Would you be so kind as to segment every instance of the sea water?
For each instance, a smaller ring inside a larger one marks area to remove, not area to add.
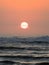
[[[25,43],[17,42],[15,43],[0,43],[0,65],[34,65],[38,63],[45,62],[49,62],[49,43]]]

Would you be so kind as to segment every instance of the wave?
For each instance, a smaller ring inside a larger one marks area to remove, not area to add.
[[[30,55],[13,55],[5,54],[7,55],[2,54],[4,55],[0,55],[0,58],[14,58],[25,59],[33,59],[31,60],[35,59],[33,60],[40,59],[44,59],[42,58],[46,59],[49,59],[49,57],[45,57],[47,56],[43,57],[45,56],[38,57]]]
[[[6,60],[2,61],[0,61],[0,65],[49,65],[49,62],[34,62],[36,63],[32,62],[17,62]]]
[[[31,41],[28,37],[28,39],[21,39],[17,38],[19,39],[13,38],[8,39],[10,38],[5,39],[7,38],[3,39],[4,38],[0,39],[0,65],[8,65],[6,64],[11,65],[15,65],[13,64],[18,65],[35,65],[33,64],[39,65],[43,63],[44,65],[45,62],[49,62],[49,43],[46,39],[46,42],[44,38],[44,40],[39,39],[41,40],[36,40],[38,39],[34,40],[31,38]],[[13,40],[13,41],[12,42],[12,40]],[[10,42],[10,43],[9,44],[9,42]]]
[[[24,38],[12,37],[0,37],[0,43],[25,43],[27,44],[32,43],[30,44],[35,43],[49,43],[49,36],[43,36],[41,37],[32,37]]]
[[[6,46],[0,46],[0,49],[5,50],[3,49],[7,49],[12,50],[10,49],[16,50],[14,49],[22,50],[26,50],[24,49],[29,50],[38,50],[36,51],[41,50],[46,50],[44,51],[49,50],[49,46],[47,47],[48,46],[42,47],[43,46],[39,47],[41,46],[33,47],[18,47],[10,46],[12,47],[8,46],[10,47]]]

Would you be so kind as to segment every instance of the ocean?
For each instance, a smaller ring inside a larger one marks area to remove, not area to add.
[[[40,41],[36,42],[38,41],[30,42],[25,42],[27,41],[23,42],[7,42],[0,39],[0,65],[35,65],[39,63],[42,63],[47,62],[48,64],[49,60],[49,43],[47,42],[42,42]]]

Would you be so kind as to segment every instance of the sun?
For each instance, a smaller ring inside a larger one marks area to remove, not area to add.
[[[28,23],[26,22],[22,22],[21,25],[22,30],[23,29],[27,29],[28,27]]]

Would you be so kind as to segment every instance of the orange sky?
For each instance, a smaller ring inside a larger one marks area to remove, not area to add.
[[[0,36],[11,36],[9,35],[14,36],[16,35],[17,36],[34,36],[45,35],[49,35],[49,0],[0,0]],[[24,21],[28,22],[29,26],[29,28],[25,30],[21,29],[20,27],[20,23],[23,22]]]

